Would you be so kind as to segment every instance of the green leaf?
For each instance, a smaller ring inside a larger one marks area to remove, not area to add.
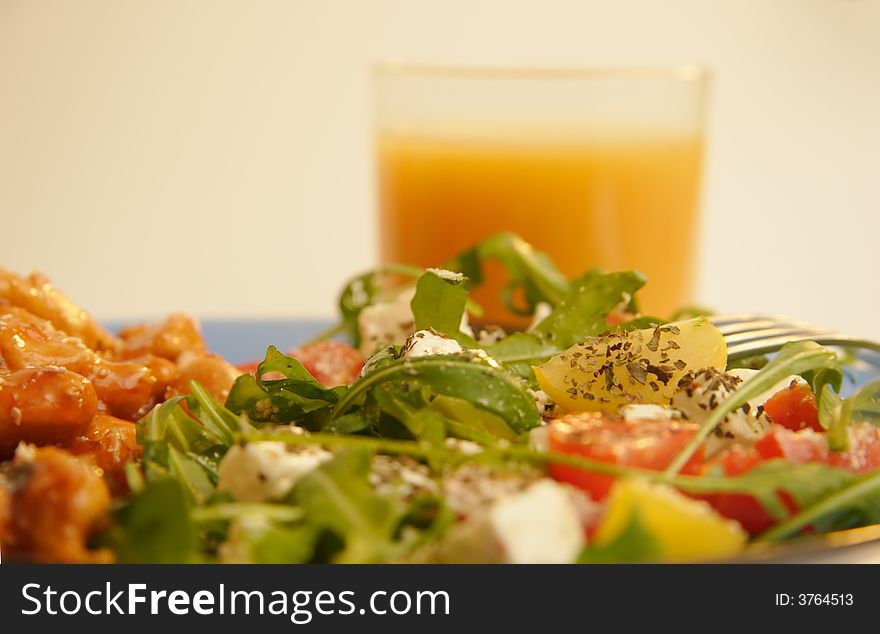
[[[378,350],[370,357],[366,361],[361,371],[361,376],[364,376],[393,362],[400,358],[402,349],[401,345],[392,345]]]
[[[185,397],[175,397],[156,407],[137,423],[138,442],[143,445],[142,464],[146,481],[150,482],[167,478],[172,478],[178,481],[193,501],[202,502],[212,494],[217,480],[217,464],[232,441],[227,429],[216,418],[209,427],[196,420],[182,406]],[[187,403],[197,411],[206,414],[207,410],[200,385],[194,383],[199,394],[187,398]],[[215,411],[208,416],[229,418],[225,415]],[[212,407],[223,408],[212,399]]]
[[[644,279],[638,272],[629,272],[606,274],[592,272],[560,302],[558,307],[540,323],[533,333],[517,332],[486,348],[487,352],[510,371],[531,383],[535,381],[532,366],[541,364],[574,344],[587,338],[607,331],[606,316],[628,295],[632,296],[644,283]],[[643,327],[642,320],[635,320],[617,327],[625,329]],[[655,318],[644,318],[652,324],[659,323]]]
[[[162,479],[149,483],[143,491],[131,497],[129,501],[114,513],[114,521],[103,540],[115,551],[118,563],[187,563],[197,560],[197,532],[189,517],[190,506],[186,492],[178,481],[171,479]]]
[[[808,526],[815,526],[822,531],[835,530],[880,522],[880,470],[860,476],[847,472],[849,477],[842,486],[830,487],[827,493],[812,500],[810,504],[804,504],[798,513],[773,527],[758,537],[759,541],[771,541],[787,537]]]
[[[514,441],[517,436],[504,419],[485,410],[479,408],[466,400],[438,394],[429,405],[447,419],[447,425],[454,436],[486,444],[495,444],[499,439]]]
[[[144,445],[153,442],[168,443],[185,452],[201,453],[218,444],[220,439],[214,434],[190,416],[180,405],[185,397],[175,397],[155,407],[143,418],[137,424],[137,434],[138,442]]]
[[[372,453],[366,450],[353,449],[343,451],[332,459],[301,478],[294,487],[293,497],[299,506],[305,511],[307,522],[315,527],[331,531],[345,543],[344,548],[336,557],[336,561],[343,563],[373,563],[383,561],[391,551],[392,536],[402,516],[402,511],[390,500],[376,494],[368,482]]]
[[[324,433],[329,433],[343,435],[349,435],[359,433],[374,427],[374,421],[362,411],[357,411],[346,414],[338,418],[332,419],[326,422],[320,430]]]
[[[408,402],[405,396],[406,391],[411,392],[412,385],[408,383],[400,384],[389,383],[375,387],[372,394],[381,411],[393,417],[404,425],[414,439],[426,442],[432,445],[442,445],[446,437],[446,426],[443,419],[437,412],[427,408],[423,402],[415,405]]]
[[[591,275],[567,294],[549,316],[542,320],[534,331],[562,349],[608,330],[606,316],[628,297],[630,298],[645,284],[645,278],[638,272],[630,271],[617,273]]]
[[[552,357],[562,352],[563,348],[546,340],[543,336],[533,333],[515,332],[485,349],[491,357],[502,363],[507,370],[531,382],[535,381],[532,366],[542,364]]]
[[[577,559],[577,563],[582,564],[612,563],[634,561],[647,561],[658,558],[661,554],[660,545],[647,529],[639,516],[638,512],[634,512],[623,531],[611,542],[602,546],[589,546],[585,548]]]
[[[535,249],[515,234],[503,232],[491,236],[444,264],[443,268],[462,273],[470,279],[473,286],[479,286],[485,278],[485,266],[488,261],[498,262],[505,268],[509,280],[503,291],[503,299],[507,308],[517,314],[532,314],[537,303],[544,301],[555,307],[569,291],[569,282],[556,268],[551,259],[545,254]],[[516,290],[521,290],[525,305],[513,302]]]
[[[246,374],[237,378],[230,392],[226,405],[232,412],[245,414],[252,420],[262,422],[284,422],[301,421],[308,415],[323,409],[337,402],[340,394],[345,388],[326,388],[311,375],[299,361],[278,351],[274,346],[269,346],[265,359],[257,368],[256,377]],[[263,380],[263,377],[271,373],[280,373],[284,378]]]
[[[849,397],[845,399],[836,394],[831,383],[825,383],[821,392],[818,406],[820,423],[828,430],[828,436],[829,448],[833,451],[844,451],[848,449],[849,441],[849,436],[848,432],[850,424],[854,422],[868,422],[880,426],[880,380],[875,380],[863,386]]]
[[[699,430],[692,439],[670,464],[665,473],[670,476],[678,473],[684,465],[697,449],[728,414],[752,398],[764,392],[789,375],[824,368],[835,368],[838,364],[837,356],[833,351],[811,341],[800,341],[787,344],[782,347],[778,355],[754,376],[743,383],[709,415]]]
[[[518,434],[541,424],[541,418],[531,397],[527,394],[520,381],[499,367],[495,361],[482,352],[468,352],[455,355],[437,355],[399,360],[371,373],[355,382],[334,410],[329,419],[331,421],[343,415],[352,407],[363,403],[365,396],[377,386],[391,382],[406,382],[414,389],[425,389],[435,395],[440,394],[465,400],[502,418]]]
[[[203,503],[214,493],[215,486],[203,465],[189,454],[185,454],[172,445],[168,445],[167,464],[168,471],[170,475],[187,487],[188,492],[197,505]]]
[[[235,434],[241,430],[241,423],[240,418],[222,405],[197,381],[191,380],[188,385],[191,393],[187,398],[187,404],[193,416],[216,437],[221,444],[228,446],[232,443]]]
[[[415,320],[415,330],[432,329],[456,340],[466,347],[476,347],[476,342],[469,336],[460,331],[460,326],[466,307],[468,295],[465,285],[466,279],[452,280],[444,278],[429,270],[419,278],[416,287],[416,292],[411,302],[411,306]]]

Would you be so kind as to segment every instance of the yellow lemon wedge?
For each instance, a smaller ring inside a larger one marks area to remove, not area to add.
[[[570,412],[597,411],[616,414],[620,406],[635,403],[665,405],[669,404],[679,382],[686,373],[711,367],[724,371],[727,361],[727,348],[721,333],[705,316],[641,330],[613,331],[578,343],[534,369],[540,387],[558,405]]]
[[[722,517],[707,503],[687,497],[671,487],[654,484],[638,479],[617,480],[608,499],[606,511],[595,534],[594,545],[603,546],[614,541],[628,525],[636,514],[643,527],[657,542],[661,559],[670,561],[716,559],[733,556],[742,550],[747,540],[747,535],[737,522]]]

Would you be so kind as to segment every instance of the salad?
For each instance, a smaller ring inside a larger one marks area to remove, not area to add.
[[[514,235],[498,233],[436,269],[390,266],[357,275],[341,291],[339,324],[287,354],[271,346],[262,361],[236,368],[206,350],[195,323],[184,315],[110,335],[40,276],[22,277],[0,270],[0,543],[4,560],[81,562],[430,563],[568,563],[725,560],[759,545],[880,522],[880,380],[842,395],[847,356],[809,341],[789,343],[769,357],[729,358],[724,338],[705,313],[691,309],[667,320],[639,313],[638,292],[646,281],[639,273],[590,271],[570,280],[548,258]],[[480,321],[481,308],[468,298],[489,264],[503,266],[509,280],[502,299],[513,314],[532,316],[530,328],[512,332]]]

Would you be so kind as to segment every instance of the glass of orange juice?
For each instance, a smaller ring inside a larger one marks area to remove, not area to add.
[[[641,295],[643,312],[663,317],[693,300],[698,211],[708,78],[706,70],[692,66],[657,69],[518,70],[383,66],[374,76],[378,172],[380,260],[434,267],[482,239],[501,230],[513,231],[552,257],[566,275],[577,275],[596,265],[607,270],[639,269],[650,281]],[[484,321],[513,324],[497,297],[503,279],[501,270],[489,270],[486,284],[474,295],[485,311]]]

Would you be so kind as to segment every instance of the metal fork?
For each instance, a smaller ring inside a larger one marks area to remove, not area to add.
[[[868,340],[806,322],[793,320],[787,317],[775,315],[737,314],[731,315],[710,316],[710,319],[721,331],[728,346],[728,358],[733,359],[774,352],[785,344],[793,341],[812,340],[822,345],[829,345],[880,352],[880,342]]]

